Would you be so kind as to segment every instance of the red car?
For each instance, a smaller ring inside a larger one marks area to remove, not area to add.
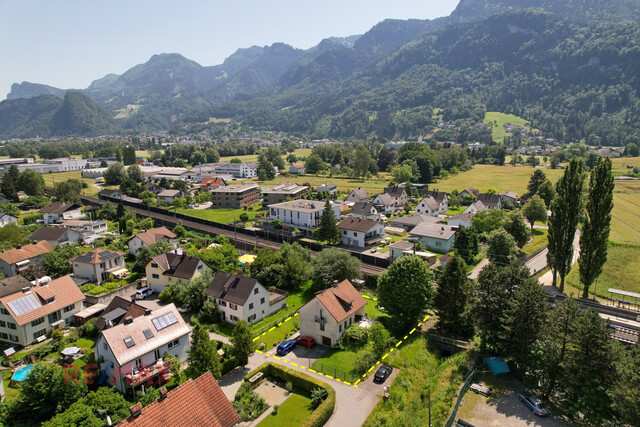
[[[304,336],[297,339],[298,343],[303,346],[310,348],[312,348],[316,343],[314,339],[312,337],[308,336]]]

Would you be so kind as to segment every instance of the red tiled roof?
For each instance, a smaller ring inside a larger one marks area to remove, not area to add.
[[[10,265],[22,261],[33,258],[54,250],[54,247],[48,242],[43,240],[35,244],[23,246],[21,249],[12,249],[0,254],[0,259]]]
[[[140,415],[136,417],[130,416],[117,425],[120,426],[151,427],[161,426],[182,427],[232,427],[241,420],[211,374],[207,372],[194,380],[189,380],[173,390],[167,393],[166,398],[157,400],[141,410]]]
[[[206,177],[208,178],[203,178],[201,182],[201,186],[205,187],[206,186],[214,187],[218,187],[225,183],[224,182],[223,178],[219,177]]]
[[[151,229],[145,232],[139,233],[135,236],[139,238],[144,243],[149,246],[157,242],[161,241],[163,237],[170,239],[176,239],[177,237],[175,234],[165,227],[163,225],[162,227]]]
[[[316,294],[316,297],[335,319],[338,323],[365,306],[366,301],[347,279],[335,286],[327,289]]]

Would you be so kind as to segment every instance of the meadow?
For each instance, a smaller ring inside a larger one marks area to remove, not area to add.
[[[225,156],[220,158],[220,162],[227,162],[235,158],[239,159],[243,162],[258,162],[258,153],[250,155],[230,156]],[[311,153],[311,149],[298,148],[292,153],[299,157],[308,157]],[[281,156],[285,161],[285,166],[287,170],[290,165],[286,160],[288,154]]]
[[[503,125],[506,123],[510,123],[515,126],[524,127],[524,125],[527,121],[520,117],[514,115],[497,112],[486,112],[485,118],[483,121],[487,126],[489,123],[493,124],[492,132],[492,136],[495,141],[501,143],[507,134]]]
[[[614,197],[614,206],[612,214],[610,241],[617,243],[640,244],[640,181],[623,181],[619,180],[615,182]]]
[[[62,172],[42,174],[46,187],[54,187],[55,182],[61,182],[65,181],[69,179],[77,179],[87,184],[89,186],[83,189],[83,194],[87,196],[91,196],[96,197],[98,193],[98,189],[93,186],[95,179],[91,178],[82,178],[82,174],[81,171],[70,171],[68,172]]]

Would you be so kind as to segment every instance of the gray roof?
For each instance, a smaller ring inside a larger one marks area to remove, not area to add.
[[[432,191],[428,191],[424,192],[425,198],[426,196],[430,196],[432,197],[440,204],[443,202],[445,197],[446,197],[446,193],[438,191],[439,190],[436,190]]]
[[[356,231],[366,233],[379,223],[373,220],[359,218],[347,217],[338,224],[338,226],[340,229]]]
[[[360,201],[355,203],[351,209],[351,213],[353,214],[368,215],[373,213],[377,213],[377,211],[372,203],[363,201]],[[373,210],[374,212],[371,211]]]
[[[462,213],[455,215],[448,218],[449,221],[454,220],[459,220],[471,223],[473,215],[472,213]]]
[[[5,296],[10,295],[19,291],[23,288],[32,286],[30,282],[26,279],[19,275],[14,276],[0,280],[0,298]]]
[[[158,264],[164,271],[164,274],[179,278],[191,279],[196,271],[198,265],[201,259],[196,257],[189,256],[185,254],[177,254],[173,252],[169,252],[167,253],[158,255],[153,257],[152,260]]]
[[[407,196],[405,187],[396,185],[397,186],[390,186],[385,188],[384,191],[385,194],[388,194],[395,198],[400,198],[404,196],[405,197]]]
[[[236,304],[240,305],[244,305],[256,285],[257,280],[252,278],[236,275],[219,270],[213,280],[205,292],[206,295],[212,297]]]
[[[424,222],[435,223],[439,221],[439,218],[424,214],[417,214],[419,215],[406,216],[402,217],[392,218],[389,222],[392,224],[397,224],[411,226],[415,226],[419,224]]]
[[[112,259],[116,259],[124,255],[124,253],[120,252],[103,249],[96,249],[74,257],[71,261],[83,263],[97,264]]]
[[[357,200],[368,200],[369,197],[365,189],[359,187],[353,190],[352,191],[347,197],[348,198],[353,195]]]
[[[441,204],[437,202],[434,198],[430,196],[426,196],[420,203],[420,204],[424,203],[430,210],[437,210],[439,209]]]
[[[31,234],[28,238],[32,241],[40,241],[44,240],[49,241],[57,241],[67,233],[68,233],[68,229],[59,227],[41,227]]]
[[[380,200],[382,206],[387,206],[392,205],[395,203],[392,196],[388,193],[383,193],[379,195],[375,198]]]
[[[418,225],[410,231],[410,234],[421,237],[428,237],[446,240],[449,240],[453,236],[454,236],[458,228],[446,225],[430,223],[425,222]]]
[[[46,206],[39,211],[40,213],[44,213],[61,214],[68,211],[73,210],[80,209],[81,207],[80,205],[69,203],[61,203],[55,202]]]
[[[479,201],[480,201],[487,207],[493,207],[497,206],[498,202],[500,202],[501,196],[496,194],[482,193],[481,193],[477,195],[478,202]]]

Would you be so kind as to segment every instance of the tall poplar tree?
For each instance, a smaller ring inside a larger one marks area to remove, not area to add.
[[[585,209],[585,217],[580,240],[580,254],[579,265],[580,279],[583,285],[583,298],[588,298],[589,288],[601,273],[607,258],[607,249],[610,230],[611,214],[613,203],[614,178],[611,169],[612,163],[610,159],[600,157],[592,171],[590,177],[589,189]]]
[[[563,293],[565,277],[571,269],[573,254],[573,243],[578,223],[583,207],[582,193],[584,182],[583,164],[582,159],[574,156],[565,170],[564,174],[556,184],[556,196],[551,204],[551,215],[549,219],[548,250],[547,260],[552,272],[553,280],[552,284],[556,286],[557,276],[561,277],[559,289]]]

